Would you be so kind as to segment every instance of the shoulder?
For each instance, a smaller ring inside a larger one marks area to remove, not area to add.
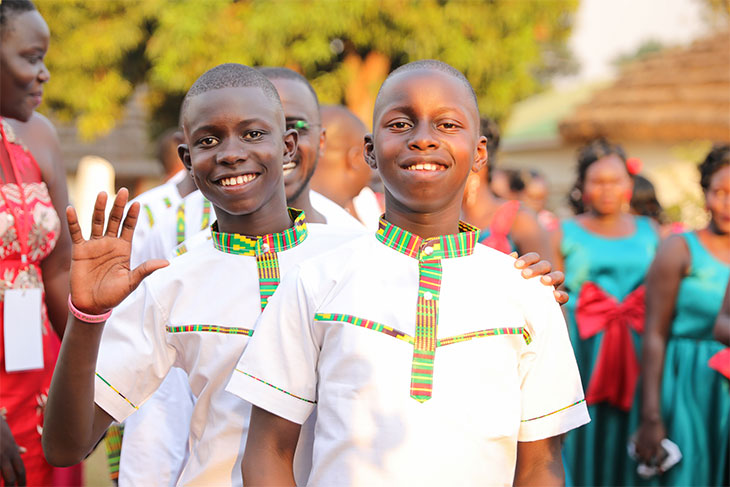
[[[687,232],[680,234],[675,234],[668,237],[663,241],[659,245],[654,262],[654,265],[664,269],[678,271],[683,273],[688,269],[691,259],[691,241],[694,236],[692,232]]]

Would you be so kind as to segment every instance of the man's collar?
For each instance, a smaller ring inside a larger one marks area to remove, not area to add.
[[[381,217],[376,237],[383,244],[410,257],[420,260],[437,260],[471,255],[478,240],[479,229],[469,224],[459,221],[459,233],[454,235],[445,235],[424,239],[390,223]]]
[[[294,247],[304,241],[308,234],[304,211],[288,208],[289,215],[295,224],[282,232],[254,237],[250,237],[238,234],[220,233],[216,221],[211,227],[212,240],[215,248],[223,252],[240,255],[253,256],[269,252],[280,252]]]

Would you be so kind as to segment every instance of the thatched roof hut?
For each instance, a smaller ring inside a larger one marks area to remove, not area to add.
[[[724,31],[711,37],[696,41],[687,47],[663,50],[627,66],[612,85],[595,93],[590,100],[576,108],[559,126],[561,136],[565,142],[581,142],[601,136],[621,141],[657,141],[674,142],[696,140],[730,141],[730,31]]]

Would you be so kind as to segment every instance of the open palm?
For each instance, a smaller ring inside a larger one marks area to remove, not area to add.
[[[107,194],[102,192],[97,197],[92,217],[92,226],[90,238],[86,241],[82,236],[76,212],[72,207],[67,207],[67,216],[70,233],[73,245],[70,278],[71,300],[76,308],[88,314],[101,314],[115,307],[130,294],[144,278],[156,270],[168,265],[167,261],[159,259],[146,261],[134,269],[130,269],[130,257],[133,234],[139,212],[139,203],[132,204],[123,220],[124,210],[128,197],[128,191],[123,187],[116,196],[109,218],[105,233],[104,229]]]

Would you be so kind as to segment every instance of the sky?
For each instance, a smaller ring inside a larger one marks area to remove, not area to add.
[[[703,36],[707,30],[704,17],[705,11],[701,0],[580,0],[569,45],[582,69],[577,76],[560,80],[555,84],[566,85],[609,78],[615,73],[611,61],[621,54],[633,52],[646,41],[656,40],[666,45],[686,45],[696,38]]]

